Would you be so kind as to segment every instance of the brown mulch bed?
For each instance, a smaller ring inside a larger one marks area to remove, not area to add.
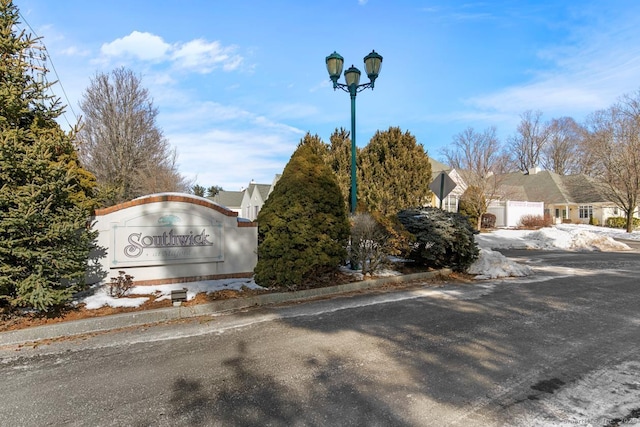
[[[14,314],[3,314],[0,310],[0,332],[9,331],[76,320],[106,316],[115,314],[148,310],[168,307],[172,307],[172,302],[168,299],[157,301],[154,295],[146,295],[150,299],[139,307],[132,308],[122,307],[117,308],[109,307],[87,310],[83,305],[67,308],[58,313],[45,315],[36,313],[28,313],[20,315]],[[207,293],[199,293],[192,300],[182,303],[185,307],[227,299],[252,297],[250,296],[272,292],[283,292],[283,290],[266,290],[245,288],[241,290],[223,290]],[[338,285],[354,281],[353,276],[345,274],[337,274],[323,280],[301,286],[297,290]],[[448,277],[441,277],[428,281],[434,284],[441,284],[453,281],[463,283],[471,281],[471,276],[455,273]],[[415,286],[416,284],[406,283],[390,284],[381,290],[393,290]],[[400,272],[404,274],[423,272],[425,269],[407,268]],[[420,284],[424,285],[425,281],[421,279]]]

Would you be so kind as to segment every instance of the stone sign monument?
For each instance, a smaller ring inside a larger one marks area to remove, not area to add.
[[[121,270],[133,276],[135,284],[151,284],[172,283],[233,277],[251,277],[257,261],[257,223],[238,218],[237,213],[202,197],[176,193],[163,193],[143,197],[118,205],[96,211],[93,226],[99,233],[96,265],[92,266],[91,271],[102,271],[102,277],[98,274],[90,274],[89,282],[107,281]]]

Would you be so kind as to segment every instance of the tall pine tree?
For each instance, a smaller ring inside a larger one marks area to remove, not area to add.
[[[407,131],[403,133],[399,127],[391,127],[386,131],[377,131],[369,143],[359,154],[358,176],[359,180],[358,196],[359,204],[363,204],[371,212],[379,212],[385,215],[393,215],[404,209],[424,206],[430,199],[431,166],[429,158],[422,145],[416,142],[416,138]]]
[[[350,132],[342,128],[335,130],[330,137],[330,143],[328,156],[326,160],[334,172],[348,210],[350,206],[351,180],[351,143]]]
[[[83,281],[91,243],[94,236],[88,229],[88,221],[93,207],[92,190],[95,183],[94,177],[80,166],[73,142],[73,133],[64,132],[54,120],[64,112],[59,99],[46,93],[52,85],[44,79],[47,70],[35,63],[43,51],[37,40],[19,29],[19,11],[11,0],[0,0],[0,308],[27,307],[45,311],[62,306],[70,300],[74,292]]]
[[[291,157],[273,191],[265,203],[258,216],[258,262],[254,270],[256,282],[262,286],[294,289],[311,285],[318,277],[335,272],[347,256],[346,247],[349,234],[349,225],[346,208],[334,174],[319,154],[326,150],[319,137],[307,134]]]

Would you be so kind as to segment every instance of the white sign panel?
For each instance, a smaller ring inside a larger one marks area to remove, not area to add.
[[[177,263],[191,263],[223,261],[223,225],[210,217],[201,217],[185,212],[171,212],[150,214],[128,219],[122,222],[112,224],[112,246],[111,268],[138,266],[147,266]]]

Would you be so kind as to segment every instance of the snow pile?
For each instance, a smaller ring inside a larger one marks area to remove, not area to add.
[[[507,258],[499,252],[481,248],[479,257],[467,270],[468,274],[476,275],[475,279],[494,279],[504,277],[520,277],[532,274],[532,269],[525,265],[519,264]]]
[[[604,251],[613,251],[630,250],[629,246],[615,240],[602,229],[599,234],[594,231],[598,228],[591,226],[565,226],[547,227],[535,231],[525,230],[497,230],[490,233],[483,233],[475,236],[476,241],[481,248],[498,249],[532,249],[549,250]],[[640,235],[627,233],[629,239],[640,240]]]
[[[628,245],[616,241],[611,237],[603,235],[598,235],[590,231],[579,229],[543,228],[539,230],[531,233],[527,237],[536,245],[535,249],[558,249],[584,251],[611,251],[630,250]]]
[[[584,230],[578,230],[572,233],[574,249],[579,250],[608,251],[623,251],[632,249],[629,246],[623,243],[619,242],[608,236],[598,235],[592,232]]]
[[[530,243],[528,249],[543,249],[547,250],[554,249],[559,249],[568,250],[574,248],[573,237],[570,232],[549,228],[543,228],[539,230],[531,232],[523,237]],[[583,238],[581,242],[576,242],[577,245],[585,241]]]
[[[475,236],[476,241],[481,249],[479,259],[466,271],[470,274],[475,274],[477,279],[491,279],[513,276],[517,277],[529,275],[533,271],[528,267],[517,263],[490,249],[527,249],[550,250],[599,251],[622,251],[631,249],[628,245],[614,240],[611,236],[621,237],[631,240],[640,240],[640,233],[622,233],[618,230],[602,227],[574,224],[575,225],[564,224],[553,227],[546,227],[535,231],[523,230],[496,230],[490,233],[483,233]]]

